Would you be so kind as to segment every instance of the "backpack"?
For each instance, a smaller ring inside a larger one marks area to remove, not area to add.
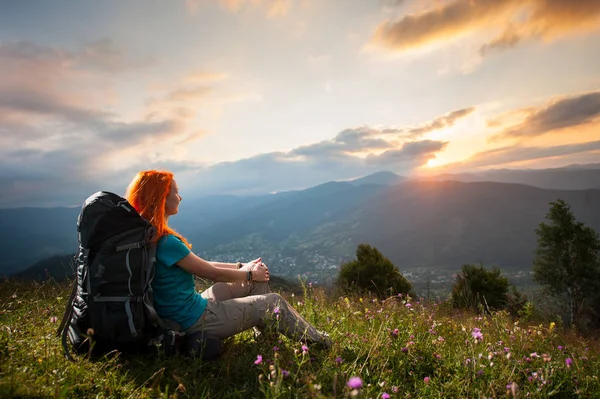
[[[186,336],[176,323],[159,319],[153,305],[152,284],[156,260],[156,246],[153,242],[158,231],[146,220],[122,196],[101,190],[87,198],[83,205],[77,221],[79,248],[75,257],[76,275],[71,295],[67,303],[65,313],[57,333],[62,339],[65,356],[73,361],[68,346],[81,353],[105,353],[114,349],[124,352],[140,352],[156,346],[163,347],[166,354],[198,352],[205,359],[213,359],[220,355],[222,348],[219,338],[206,336],[201,332]]]

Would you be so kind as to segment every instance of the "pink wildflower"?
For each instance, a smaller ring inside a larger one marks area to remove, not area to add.
[[[362,379],[361,381],[360,377],[351,377],[348,381],[346,385],[352,389],[360,389],[362,386]]]

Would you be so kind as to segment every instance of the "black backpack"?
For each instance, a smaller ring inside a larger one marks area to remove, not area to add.
[[[155,228],[146,220],[121,196],[101,190],[89,197],[84,203],[77,222],[79,249],[75,257],[76,277],[57,335],[61,336],[66,357],[73,360],[69,352],[69,344],[76,351],[82,353],[105,353],[114,349],[124,352],[140,352],[156,346],[162,347],[167,354],[198,352],[205,359],[213,359],[220,355],[222,348],[220,340],[215,337],[208,337],[200,332],[189,336],[179,331],[179,325],[159,318],[153,306],[152,283],[155,267],[156,245],[152,243],[157,233]]]

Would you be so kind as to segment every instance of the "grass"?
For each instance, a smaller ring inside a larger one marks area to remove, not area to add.
[[[54,334],[63,312],[70,288],[69,283],[7,281],[0,283],[0,397],[171,398],[319,398],[323,397],[398,398],[493,398],[520,397],[593,398],[600,397],[598,342],[586,340],[571,332],[560,331],[553,323],[527,325],[501,312],[485,317],[450,309],[443,303],[421,303],[411,298],[395,297],[382,301],[369,297],[328,297],[319,289],[306,287],[304,296],[286,296],[289,300],[308,320],[330,333],[335,343],[331,350],[304,347],[283,337],[256,341],[249,331],[226,341],[224,356],[212,362],[180,357],[167,358],[161,353],[133,356],[112,353],[95,360],[80,355],[74,363],[63,358],[60,341]],[[351,377],[356,387],[347,386]]]

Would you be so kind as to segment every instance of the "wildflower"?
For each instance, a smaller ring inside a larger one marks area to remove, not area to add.
[[[401,349],[401,352],[406,353],[408,352],[408,348],[406,347],[405,347]]]
[[[474,339],[478,341],[483,340],[483,334],[482,334],[480,329],[478,328],[473,328],[472,335]]]
[[[509,394],[516,398],[518,390],[518,385],[514,382],[510,382],[512,383],[507,384],[506,388],[507,390],[507,394]]]
[[[382,399],[390,399],[390,395],[386,392],[383,392],[381,396]]]
[[[289,371],[284,369],[281,369],[281,373],[284,378],[288,376],[289,376]]]
[[[397,386],[392,386],[392,388],[391,389],[393,393],[398,393],[399,389]]]
[[[430,377],[426,376],[424,379],[424,383],[427,384],[429,384],[430,380]]]
[[[562,351],[564,348],[564,347],[560,345],[559,344],[557,348]]]
[[[570,367],[572,365],[573,361],[571,358],[567,358],[565,361],[567,367]]]
[[[392,331],[391,332],[392,337],[396,338],[399,334],[399,330],[400,329],[396,328]]]
[[[362,386],[362,379],[361,381],[360,377],[351,377],[348,381],[346,385],[352,389],[360,389]]]
[[[279,314],[280,310],[280,309],[278,306],[274,308],[273,313],[278,314]]]
[[[312,282],[309,282],[308,286],[310,287],[308,288],[312,288],[312,284],[313,286]]]
[[[278,346],[274,346],[273,349],[273,351],[277,352],[280,348]]]
[[[304,355],[308,353],[308,349],[310,349],[305,345],[303,344],[301,348],[302,350],[302,352]]]
[[[542,354],[543,361],[546,362],[550,362],[552,358],[550,355],[546,354]]]
[[[50,316],[50,321],[51,323],[55,323],[57,322],[57,318],[56,316],[52,316],[51,318]]]
[[[510,352],[510,348],[508,347],[504,347],[504,352],[506,353]]]
[[[343,359],[339,356],[337,357],[336,357],[335,361],[338,365],[342,363],[343,361]]]
[[[254,362],[255,365],[258,365],[262,363],[263,362],[263,358],[262,355],[259,354]]]
[[[408,303],[407,302],[405,306],[410,309],[411,307],[412,309],[412,304]]]

